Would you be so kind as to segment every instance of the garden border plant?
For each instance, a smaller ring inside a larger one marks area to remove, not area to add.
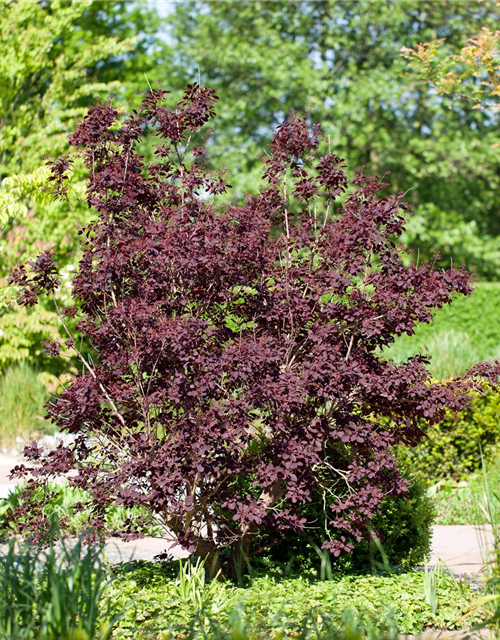
[[[47,546],[43,549],[11,539],[0,557],[0,585],[2,596],[0,603],[0,640],[66,640],[71,638],[85,640],[109,640],[114,625],[126,612],[129,603],[125,603],[119,610],[115,609],[107,596],[112,580],[102,556],[102,548],[85,546],[83,536],[71,543],[64,541],[56,542],[58,527],[53,525],[49,533]]]
[[[320,156],[320,128],[293,113],[276,131],[269,153],[263,159],[263,187],[243,203],[217,204],[217,196],[228,188],[224,175],[209,172],[202,128],[214,115],[215,93],[194,83],[175,107],[168,107],[166,91],[150,89],[138,110],[123,116],[109,102],[92,108],[69,139],[89,169],[87,200],[96,213],[95,221],[81,230],[82,258],[73,282],[74,308],[57,309],[62,318],[75,316],[93,357],[85,358],[70,331],[45,346],[54,357],[68,348],[80,359],[82,369],[71,368],[72,381],[47,409],[56,426],[76,435],[74,443],[47,453],[34,442],[24,452],[37,466],[18,466],[14,475],[33,474],[30,486],[75,469],[68,482],[91,492],[91,525],[102,529],[106,510],[111,504],[142,505],[172,533],[173,540],[233,576],[244,557],[261,553],[264,548],[308,527],[321,527],[325,532],[323,547],[338,557],[364,538],[384,499],[406,495],[409,483],[400,474],[391,449],[398,444],[415,445],[424,437],[425,425],[440,422],[448,408],[457,411],[468,405],[468,392],[498,380],[499,363],[482,363],[456,378],[432,383],[423,355],[398,364],[386,360],[380,352],[399,335],[413,332],[417,324],[431,322],[434,310],[471,291],[470,275],[463,269],[437,270],[433,264],[409,265],[399,240],[409,211],[402,195],[382,196],[386,182],[359,174],[349,182],[343,161],[328,150]],[[53,297],[60,281],[51,252],[44,252],[26,266],[17,266],[11,280],[20,288],[19,304],[33,306],[43,294]],[[54,193],[71,207],[66,186],[72,160],[63,157],[51,163]],[[27,529],[39,533],[45,527],[43,505],[36,511],[29,502],[16,513]],[[322,522],[309,523],[303,507],[317,498],[322,502]],[[155,159],[147,163],[138,151],[142,137],[155,138]]]

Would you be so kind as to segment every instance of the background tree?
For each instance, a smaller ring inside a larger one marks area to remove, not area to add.
[[[455,102],[450,109],[435,92],[407,73],[399,49],[437,38],[446,38],[448,52],[459,54],[468,36],[477,33],[482,26],[494,28],[500,14],[494,0],[468,2],[413,0],[389,0],[384,2],[337,0],[282,2],[206,2],[194,0],[177,4],[170,18],[172,43],[181,69],[197,69],[223,99],[213,151],[216,163],[238,170],[232,181],[239,192],[255,189],[259,170],[256,161],[275,126],[292,107],[303,109],[314,103],[313,114],[322,121],[333,146],[355,169],[367,164],[376,172],[390,171],[392,188],[406,190],[409,201],[418,206],[405,237],[423,259],[440,250],[443,265],[464,260],[486,279],[497,279],[500,265],[499,235],[500,173],[498,169],[500,151],[491,147],[497,138],[497,120]]]
[[[439,95],[444,95],[468,101],[473,109],[480,109],[494,114],[500,110],[500,30],[493,30],[484,26],[479,33],[469,37],[459,53],[450,52],[445,38],[417,44],[414,48],[403,47],[401,53],[419,78],[435,87]]]
[[[90,211],[83,201],[84,187],[82,167],[76,165],[72,180],[74,215],[50,198],[47,180],[49,173],[44,160],[45,156],[62,154],[68,147],[67,135],[92,102],[113,94],[124,103],[145,85],[144,73],[149,73],[161,55],[163,60],[167,54],[166,46],[154,36],[160,23],[157,14],[147,3],[126,1],[104,2],[93,0],[50,0],[42,2],[26,2],[19,0],[0,0],[0,185],[0,224],[4,227],[0,243],[0,274],[4,279],[0,294],[0,368],[25,357],[47,367],[38,345],[44,329],[37,316],[22,310],[11,302],[9,288],[5,286],[5,277],[15,262],[33,254],[34,249],[53,248],[60,262],[68,266],[63,277],[67,278],[76,261],[75,215],[84,225],[89,219]],[[40,311],[55,330],[59,326],[51,304]],[[63,302],[67,293],[61,292]]]

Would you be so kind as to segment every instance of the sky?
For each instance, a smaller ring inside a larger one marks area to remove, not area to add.
[[[159,14],[163,17],[167,16],[171,12],[173,7],[175,4],[175,0],[151,0],[151,3],[157,6]]]

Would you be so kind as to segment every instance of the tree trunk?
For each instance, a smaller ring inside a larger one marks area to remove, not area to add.
[[[203,559],[205,564],[204,564],[206,575],[211,579],[217,577],[220,579],[223,575],[223,568],[220,559],[220,555],[215,543],[203,539],[196,542],[195,555]]]
[[[234,545],[232,546],[231,551],[227,565],[225,567],[225,573],[226,577],[233,581],[239,581],[241,577],[249,573],[250,565],[250,557],[251,537],[250,535],[246,535]]]

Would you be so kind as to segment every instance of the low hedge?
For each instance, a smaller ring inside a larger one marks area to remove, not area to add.
[[[422,335],[426,332],[435,332],[450,329],[468,334],[472,345],[478,352],[480,359],[488,359],[499,350],[500,344],[500,300],[500,282],[479,282],[470,297],[459,296],[451,305],[445,307],[437,313],[434,322],[430,325],[424,325],[418,329],[417,335]]]
[[[479,359],[489,359],[499,352],[500,344],[500,295],[500,282],[479,282],[470,297],[460,296],[454,300],[452,304],[444,307],[436,313],[434,320],[431,324],[420,325],[417,329],[414,336],[403,338],[417,345],[428,340],[432,336],[451,330],[469,337],[471,345],[478,355]]]
[[[500,393],[490,391],[484,394],[474,396],[468,409],[458,413],[450,412],[440,424],[429,429],[427,439],[414,449],[401,450],[400,456],[403,462],[408,462],[410,468],[416,471],[426,480],[432,482],[444,478],[459,480],[466,479],[468,475],[481,469],[481,458],[480,449],[482,449],[485,460],[489,462],[493,460],[497,452],[500,441]]]
[[[412,477],[409,493],[402,498],[386,498],[383,503],[381,513],[372,520],[372,530],[376,535],[376,539],[366,539],[359,542],[351,553],[335,558],[332,570],[337,573],[364,571],[386,565],[403,569],[408,569],[424,564],[430,553],[432,526],[435,516],[435,509],[427,494],[426,484]],[[296,570],[307,571],[317,565],[325,534],[321,524],[323,520],[321,497],[309,506],[303,513],[311,524],[305,531],[295,534],[289,534],[280,545],[270,548],[268,557],[271,562],[279,562],[284,566],[291,563]]]
[[[402,361],[415,354],[425,354],[431,357],[430,370],[434,378],[440,379],[466,370],[471,364],[500,357],[500,324],[497,320],[500,316],[500,283],[478,283],[476,289],[469,298],[461,296],[435,314],[434,321],[430,324],[419,325],[413,336],[403,335],[398,337],[392,345],[384,350],[386,356],[393,361]]]

